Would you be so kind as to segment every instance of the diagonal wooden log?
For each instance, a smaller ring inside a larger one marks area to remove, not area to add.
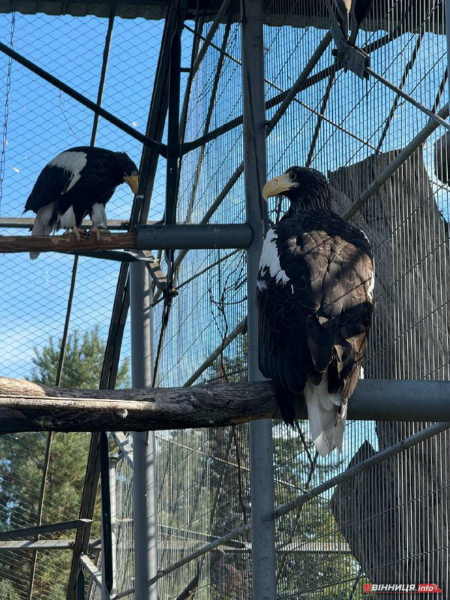
[[[95,390],[65,389],[37,384],[32,382],[0,377],[0,433],[28,431],[141,431],[225,426],[253,420],[277,416],[277,406],[273,386],[271,381],[234,383],[162,389],[145,388],[141,389]],[[361,380],[349,403],[349,419],[415,420],[426,411],[428,420],[450,421],[450,382],[440,381],[386,380]],[[297,408],[297,418],[306,418],[306,407],[300,402]]]

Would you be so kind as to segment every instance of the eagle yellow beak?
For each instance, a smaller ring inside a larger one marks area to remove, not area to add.
[[[135,195],[138,192],[139,180],[137,175],[125,175],[124,177],[124,181],[129,185]]]
[[[262,191],[263,196],[266,201],[269,197],[278,196],[292,188],[293,183],[288,174],[283,174],[279,176],[272,179],[265,184]]]

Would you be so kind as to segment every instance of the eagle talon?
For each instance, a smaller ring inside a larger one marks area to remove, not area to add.
[[[89,235],[95,234],[97,241],[101,241],[102,237],[105,235],[110,235],[111,233],[107,228],[94,226],[90,229]]]
[[[72,227],[72,228],[65,231],[63,235],[75,235],[77,241],[79,242],[81,241],[81,237],[86,237],[86,232],[82,230],[75,226]]]

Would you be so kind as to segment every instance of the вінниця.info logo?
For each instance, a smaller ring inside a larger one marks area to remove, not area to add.
[[[363,584],[363,592],[368,593],[433,593],[442,593],[442,590],[435,584],[403,584],[396,583],[392,584]]]

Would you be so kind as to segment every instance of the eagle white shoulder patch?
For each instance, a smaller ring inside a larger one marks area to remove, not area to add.
[[[67,151],[60,154],[47,164],[50,166],[55,166],[63,169],[69,173],[70,180],[68,185],[61,194],[67,193],[77,182],[81,176],[81,172],[86,165],[87,161],[87,155],[85,152],[77,151]]]
[[[367,293],[370,301],[373,301],[374,297],[375,276],[375,270],[374,261],[372,261],[372,275]],[[365,232],[361,229],[360,230],[361,232],[368,243],[370,244],[370,241],[368,237]]]
[[[366,240],[366,241],[370,243],[369,239],[365,232],[360,228],[360,230]]]
[[[268,269],[269,270],[270,276],[276,279],[276,283],[286,285],[290,280],[283,269],[281,267],[276,243],[278,238],[277,234],[273,229],[269,229],[266,235],[263,245],[259,266],[259,272],[262,277]]]
[[[374,298],[375,275],[375,266],[373,261],[372,266],[372,274],[369,286],[367,293],[370,301],[373,302]]]

